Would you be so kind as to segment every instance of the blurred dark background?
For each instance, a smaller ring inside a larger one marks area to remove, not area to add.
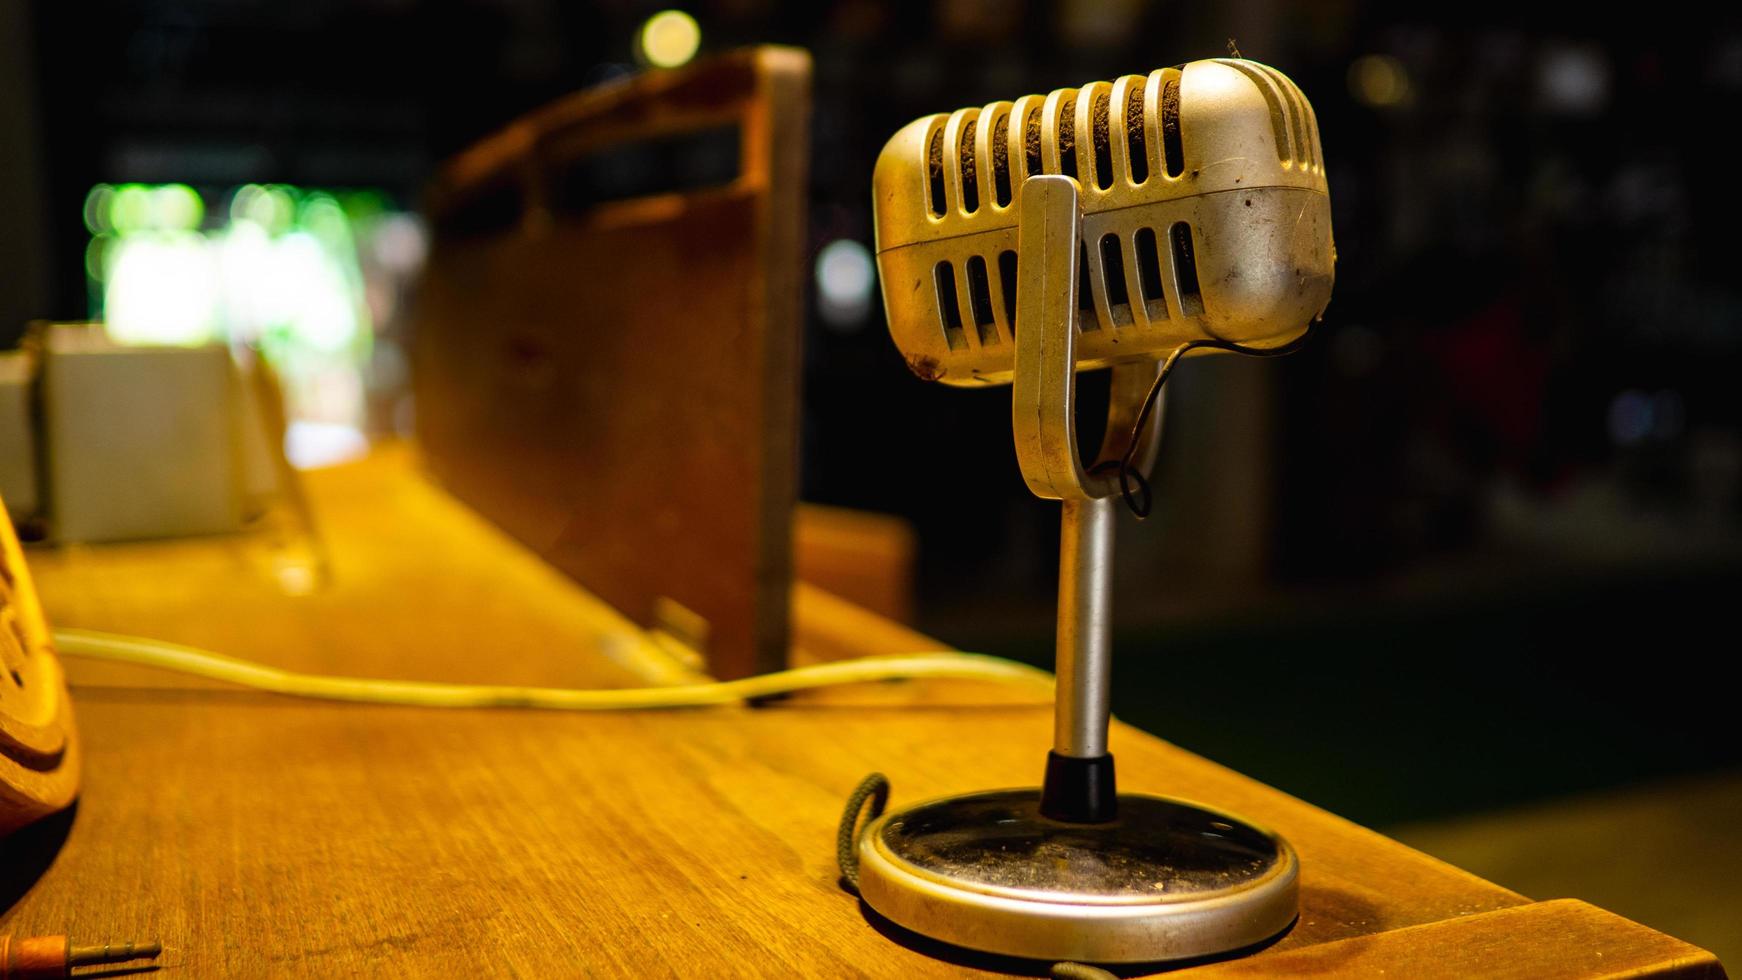
[[[929,5],[717,0],[691,4],[705,53],[750,43],[800,44],[816,56],[810,254],[841,240],[870,246],[870,170],[885,137],[914,116],[1227,53],[1230,48],[1286,71],[1315,102],[1331,181],[1340,279],[1327,318],[1306,350],[1281,362],[1196,358],[1172,381],[1156,516],[1120,526],[1116,711],[1151,731],[1365,823],[1426,819],[1736,765],[1733,600],[1742,581],[1742,405],[1732,380],[1742,366],[1742,205],[1718,167],[1742,100],[1742,18],[1632,7],[1626,16],[1558,16],[1532,5],[1320,3],[953,0]],[[99,6],[4,0],[0,23],[0,343],[33,318],[88,315],[86,196],[102,182],[184,183],[209,196],[248,182],[374,189],[410,209],[437,162],[546,100],[635,71],[633,39],[655,4],[548,0],[133,0]],[[927,387],[902,369],[876,303],[820,304],[813,287],[807,328],[803,492],[806,499],[903,514],[920,531],[919,627],[956,645],[1045,662],[1049,658],[1058,514],[1023,489],[1010,442],[1007,392]]]

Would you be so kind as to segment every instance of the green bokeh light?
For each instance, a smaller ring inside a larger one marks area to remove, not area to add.
[[[111,218],[116,193],[114,188],[106,184],[99,184],[91,189],[86,198],[83,211],[84,222],[91,235],[102,235],[113,230]]]
[[[150,189],[142,185],[130,184],[116,188],[109,210],[109,228],[122,235],[148,230],[151,226],[152,210],[152,195]]]
[[[204,218],[204,202],[198,193],[185,184],[166,184],[153,189],[151,201],[151,217],[154,227],[164,230],[193,230],[199,228]]]

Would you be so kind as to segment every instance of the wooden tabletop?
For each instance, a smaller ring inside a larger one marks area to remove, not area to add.
[[[72,818],[47,821],[0,846],[0,934],[68,933],[78,941],[161,939],[163,974],[192,976],[758,975],[927,977],[1040,969],[937,947],[883,922],[839,887],[832,840],[845,796],[870,770],[890,776],[896,805],[943,794],[1035,783],[1049,742],[1051,708],[1023,689],[965,682],[893,684],[800,696],[766,707],[603,714],[391,708],[298,701],[111,665],[69,664],[86,755],[86,787]],[[425,482],[401,452],[353,465],[309,474],[309,491],[330,547],[331,584],[309,591],[290,535],[268,532],[193,541],[36,550],[27,555],[54,624],[125,632],[193,643],[282,666],[371,676],[603,686],[641,684],[653,668],[627,624]],[[1724,976],[1715,959],[1699,949],[1577,901],[1533,902],[1131,728],[1114,725],[1122,789],[1199,799],[1275,828],[1296,846],[1302,865],[1302,918],[1279,942],[1249,957],[1190,966],[1184,976]],[[795,598],[797,644],[832,655],[918,649],[926,638],[802,586]]]

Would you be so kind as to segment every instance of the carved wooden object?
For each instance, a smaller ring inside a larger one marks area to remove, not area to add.
[[[418,435],[432,471],[451,491],[635,621],[704,649],[712,673],[730,678],[780,667],[787,648],[795,469],[809,68],[808,55],[792,49],[760,48],[582,93],[533,113],[453,160],[437,177],[428,204],[435,230],[430,261],[415,308],[414,359]]]
[[[0,503],[0,837],[70,805],[79,789],[80,763],[79,744],[62,672],[53,650],[47,624],[9,516]]]

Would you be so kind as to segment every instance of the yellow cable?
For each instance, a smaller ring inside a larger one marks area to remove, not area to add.
[[[1051,684],[1053,677],[1042,670],[997,657],[962,653],[926,653],[875,657],[813,665],[738,680],[662,687],[588,690],[514,685],[480,685],[345,677],[299,673],[159,640],[77,629],[54,630],[55,647],[61,655],[134,664],[198,676],[290,696],[392,705],[459,708],[511,707],[568,710],[655,709],[735,704],[750,699],[819,687],[899,679],[944,678]]]

